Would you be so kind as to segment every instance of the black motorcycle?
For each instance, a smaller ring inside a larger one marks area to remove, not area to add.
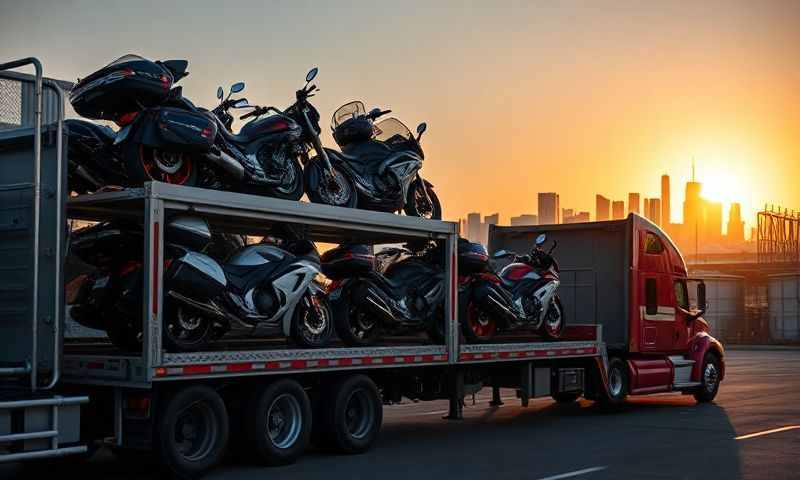
[[[444,339],[444,304],[445,292],[441,250],[435,246],[430,246],[421,251],[414,251],[403,248],[384,249],[376,255],[372,255],[372,246],[348,243],[326,252],[322,257],[322,272],[333,281],[327,293],[333,308],[334,322],[338,336],[346,344],[352,346],[364,346],[374,344],[383,333],[392,334],[424,330],[434,343],[442,343]],[[376,256],[378,262],[385,265],[385,272],[375,269]]]
[[[116,221],[99,223],[70,232],[67,261],[69,271],[75,272],[67,285],[66,303],[70,306],[70,317],[84,327],[105,331],[112,343],[122,350],[131,351],[141,350],[142,334],[143,271],[143,230],[141,225],[134,222]],[[202,249],[210,256],[224,260],[244,245],[244,236],[212,233],[202,230],[203,224],[190,217],[179,217],[169,222],[165,236],[165,264],[170,265],[173,261],[192,249]],[[174,339],[165,331],[164,340],[167,345],[175,344]]]
[[[416,138],[405,125],[396,118],[391,118],[375,123],[376,118],[391,112],[375,109],[366,114],[363,102],[351,102],[339,108],[333,115],[332,124],[333,136],[342,151],[326,150],[330,163],[335,167],[341,168],[355,183],[358,208],[390,212],[403,211],[408,215],[441,220],[442,213],[440,203],[430,183],[423,179],[420,173],[424,156],[419,141],[426,128],[425,122],[418,125]],[[325,191],[327,184],[315,185],[307,183],[307,190],[312,201],[328,203],[329,193]],[[318,163],[312,158],[311,165]]]
[[[511,262],[502,268],[499,273],[486,272],[470,283],[470,294],[462,325],[462,332],[469,343],[484,343],[490,341],[497,332],[524,329],[535,331],[547,339],[560,339],[565,326],[563,308],[557,292],[560,285],[559,264],[551,254],[557,245],[555,241],[549,251],[544,251],[542,246],[546,240],[546,235],[542,234],[537,237],[534,247],[529,254],[519,255],[513,252],[502,250],[495,252],[492,257],[496,259],[511,259]]]

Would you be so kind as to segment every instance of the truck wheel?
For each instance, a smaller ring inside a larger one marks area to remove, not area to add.
[[[707,403],[713,401],[719,389],[719,377],[721,370],[719,357],[714,352],[709,352],[705,354],[701,371],[701,387],[694,394],[694,398],[700,403]]]
[[[467,343],[475,344],[476,343],[488,343],[493,339],[497,331],[497,322],[489,313],[479,308],[471,300],[467,306],[465,319],[460,322],[462,327],[462,332]]]
[[[376,439],[382,425],[382,401],[376,385],[368,376],[358,374],[346,377],[337,382],[328,390],[326,397],[322,400],[332,403],[322,411],[322,431],[324,443],[340,453],[356,454],[367,451]]]
[[[250,399],[245,410],[243,429],[246,433],[249,446],[258,462],[270,465],[284,465],[292,463],[304,452],[309,443],[311,431],[311,407],[309,398],[302,386],[294,380],[283,379],[262,387]]]
[[[607,374],[608,378],[608,390],[607,394],[600,397],[602,403],[608,406],[616,406],[622,404],[627,396],[629,389],[629,380],[626,362],[619,358],[612,358],[609,362]]]
[[[560,392],[552,394],[552,397],[557,403],[562,404],[566,404],[575,402],[581,396],[581,392]]]
[[[173,476],[183,479],[193,479],[199,477],[219,463],[223,457],[228,442],[229,432],[228,414],[222,399],[216,391],[205,385],[193,385],[182,389],[167,397],[161,405],[157,417],[154,433],[153,444],[160,462]]]

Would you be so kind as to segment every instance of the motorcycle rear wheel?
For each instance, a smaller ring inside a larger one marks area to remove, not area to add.
[[[320,160],[312,160],[307,164],[304,172],[306,192],[311,203],[319,203],[349,208],[356,208],[358,197],[354,181],[350,177],[347,173],[333,166],[333,172],[334,178],[331,180]]]
[[[561,338],[565,325],[563,308],[561,304],[560,299],[556,296],[553,300],[552,304],[545,316],[544,320],[540,329],[541,333],[546,339],[555,340]]]
[[[416,179],[410,186],[407,195],[404,211],[408,216],[415,216],[428,219],[440,220],[442,217],[442,208],[439,200],[432,186],[426,182]],[[424,192],[427,192],[430,203],[425,197]]]
[[[467,304],[465,319],[461,322],[462,332],[467,342],[472,344],[481,343],[487,343],[491,341],[497,332],[497,321],[488,313],[482,310],[474,303],[471,301]]]
[[[178,185],[195,186],[198,182],[198,168],[196,155],[183,152],[174,152],[153,148],[140,144],[132,144],[127,149],[127,163],[129,178],[137,186],[149,181],[156,181]]]
[[[183,305],[176,305],[174,301],[169,301],[165,304],[163,334],[163,339],[166,350],[174,352],[188,352],[201,350],[209,344],[214,333],[213,322],[209,319]]]
[[[344,309],[344,314],[334,316],[336,331],[339,337],[346,345],[357,347],[372,345],[377,342],[381,335],[379,320],[366,309],[363,306],[350,304]]]
[[[271,186],[267,188],[267,195],[274,198],[297,201],[303,196],[304,190],[304,177],[301,165],[297,159],[294,158],[289,161],[289,167],[293,170],[290,172],[286,172],[285,176],[290,178],[286,185]]]

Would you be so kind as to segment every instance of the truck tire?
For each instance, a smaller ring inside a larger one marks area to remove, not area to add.
[[[701,372],[701,387],[693,394],[698,403],[707,403],[713,401],[717,394],[719,389],[719,377],[721,370],[720,360],[716,353],[712,352],[707,352],[704,357]]]
[[[624,402],[629,392],[629,380],[627,364],[625,361],[619,358],[612,358],[609,360],[607,373],[608,381],[608,390],[606,394],[600,396],[600,401],[606,406],[618,406]]]
[[[159,407],[154,430],[153,446],[161,465],[174,477],[182,479],[196,479],[219,463],[224,456],[229,436],[229,423],[228,416],[223,400],[217,392],[208,386],[200,385],[193,385],[181,389],[168,396]]]
[[[322,431],[323,443],[331,449],[340,453],[353,454],[362,453],[368,450],[377,438],[381,427],[383,414],[381,397],[375,384],[370,378],[364,375],[358,374],[345,377],[331,385],[322,401],[328,403],[328,407],[322,410]]]
[[[257,462],[267,465],[285,465],[293,463],[306,449],[310,441],[312,416],[310,400],[304,389],[298,382],[288,379],[282,379],[256,390],[249,400],[242,419],[249,449]]]

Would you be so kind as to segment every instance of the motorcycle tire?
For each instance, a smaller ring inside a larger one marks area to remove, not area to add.
[[[414,216],[429,219],[440,220],[442,217],[442,208],[439,200],[430,183],[417,179],[412,182],[409,188],[404,208],[404,212],[409,216]],[[425,198],[423,194],[426,190],[430,201],[430,205],[423,205]]]
[[[129,323],[122,318],[113,318],[108,324],[106,328],[106,333],[109,339],[114,346],[125,352],[137,352],[141,351],[142,343],[139,338],[139,330],[131,327]]]
[[[313,203],[318,203],[349,208],[356,208],[358,197],[355,183],[345,171],[333,166],[333,170],[336,180],[337,192],[330,191],[330,186],[322,181],[326,178],[325,169],[320,160],[316,159],[312,159],[307,165],[304,172],[305,180],[305,187],[309,200]]]
[[[474,303],[471,300],[467,305],[465,314],[463,320],[460,322],[463,335],[467,343],[474,344],[488,343],[493,340],[498,328],[497,320],[488,313],[483,311]]]
[[[213,320],[203,316],[198,312],[194,312],[182,305],[176,305],[176,301],[170,299],[164,306],[163,343],[168,352],[189,352],[201,350],[208,346],[215,334]]]
[[[291,159],[290,162],[291,167],[294,171],[294,175],[292,183],[285,185],[267,187],[266,194],[271,197],[288,200],[297,201],[303,196],[304,190],[304,173],[298,159]]]
[[[328,299],[322,295],[307,294],[303,297],[295,308],[294,317],[291,326],[291,340],[296,345],[307,348],[319,348],[327,346],[333,334],[333,313]]]
[[[348,346],[357,347],[369,346],[375,344],[381,336],[380,322],[361,305],[357,305],[349,301],[339,301],[333,315],[336,332],[341,341]],[[367,319],[372,318],[372,323],[364,323],[365,318]]]
[[[125,161],[129,182],[136,188],[144,183],[152,181],[188,186],[197,186],[199,177],[198,173],[200,160],[198,155],[181,152],[166,151],[149,147],[139,143],[132,143],[125,147]],[[177,171],[170,173],[162,169],[160,165],[169,162],[177,162],[181,162]]]
[[[558,312],[559,318],[558,324],[548,324],[552,311],[547,312],[540,328],[540,332],[543,337],[549,340],[557,340],[562,337],[565,326],[565,320],[563,307],[558,296],[554,296],[553,305],[551,308]]]

